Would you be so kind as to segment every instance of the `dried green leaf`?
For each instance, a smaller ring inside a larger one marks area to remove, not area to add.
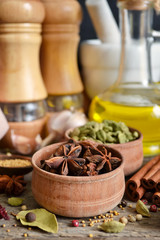
[[[124,229],[125,225],[125,224],[122,223],[117,221],[109,221],[111,222],[106,222],[99,226],[98,227],[99,229],[109,233],[118,233],[122,231]]]
[[[148,209],[144,203],[140,200],[138,200],[136,205],[136,209],[137,213],[141,214],[143,216],[150,217],[151,216]]]
[[[24,199],[16,197],[10,197],[12,198],[8,198],[8,204],[12,206],[19,206],[23,203]]]
[[[22,225],[33,226],[37,227],[47,232],[57,233],[58,231],[58,225],[57,220],[55,215],[46,210],[42,208],[38,209],[36,209],[24,211],[19,212],[16,216],[17,220],[20,220],[22,224]],[[28,212],[31,212],[35,214],[36,216],[36,220],[33,222],[27,222],[25,218],[25,217]]]

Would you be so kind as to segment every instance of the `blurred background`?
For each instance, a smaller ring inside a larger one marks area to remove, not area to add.
[[[81,25],[80,30],[81,41],[88,39],[92,39],[96,38],[96,34],[89,15],[87,10],[85,6],[85,1],[87,0],[79,0],[77,1],[81,4],[83,11],[83,20]],[[117,23],[119,23],[118,15],[117,0],[108,0],[108,4],[109,4],[113,14]],[[154,17],[153,26],[154,30],[160,30],[160,15],[158,15],[155,13],[154,12]]]

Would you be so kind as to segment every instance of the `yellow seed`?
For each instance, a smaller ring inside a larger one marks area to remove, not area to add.
[[[133,215],[128,215],[128,217],[131,217]]]
[[[106,217],[108,217],[108,214],[105,214]]]
[[[6,232],[10,232],[10,229],[7,229]]]
[[[26,237],[29,235],[26,233],[24,233],[23,236]]]
[[[113,213],[113,211],[111,210],[108,212]]]
[[[121,208],[122,208],[122,205],[118,206]]]
[[[15,227],[17,227],[17,224],[12,225]]]
[[[27,206],[26,205],[22,205],[21,208],[21,210],[27,210]]]
[[[89,234],[89,237],[93,237],[93,234]]]
[[[110,221],[113,221],[113,218],[110,218]]]
[[[86,224],[83,224],[82,227],[86,227]]]
[[[110,214],[110,216],[112,219],[114,215],[112,214]]]
[[[104,219],[105,217],[103,214],[102,218]]]
[[[85,221],[83,220],[80,222],[85,223]]]
[[[92,221],[92,219],[89,219],[89,221]]]
[[[32,228],[30,227],[28,227],[28,230],[32,230]]]
[[[6,226],[7,225],[3,224],[2,227],[5,228]]]
[[[100,219],[101,217],[99,214],[98,218]]]
[[[98,217],[94,216],[94,220],[95,219]]]
[[[130,208],[132,208],[132,204],[131,204],[127,206]]]
[[[104,219],[103,222],[106,222],[106,219]]]
[[[98,219],[97,222],[100,222],[100,219]]]

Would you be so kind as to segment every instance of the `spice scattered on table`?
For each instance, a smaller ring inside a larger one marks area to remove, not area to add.
[[[19,206],[23,203],[24,199],[16,197],[10,197],[12,198],[8,198],[8,204],[12,206]]]
[[[36,219],[36,214],[32,212],[28,212],[25,216],[26,221],[29,222],[34,222]]]
[[[136,205],[136,209],[137,213],[141,214],[143,216],[150,217],[151,216],[148,209],[144,203],[140,200],[138,200]]]
[[[16,219],[19,220],[20,220],[21,224],[24,225],[28,226],[37,227],[47,232],[57,233],[58,229],[58,225],[57,221],[56,216],[45,209],[41,208],[39,209],[35,209],[24,211],[19,212],[16,216]],[[25,217],[27,213],[28,213],[31,212],[35,214],[36,216],[36,220],[32,222],[28,222]]]
[[[99,229],[109,233],[118,233],[122,231],[124,229],[125,225],[125,224],[122,223],[117,221],[110,221],[108,222],[101,224],[103,225],[98,226]]]
[[[7,213],[6,209],[0,205],[0,219],[4,218],[5,220],[9,220],[10,218]]]
[[[25,180],[24,182],[24,177],[22,176],[15,176],[15,175],[11,177],[10,177],[7,175],[1,175],[0,178],[0,193],[6,193],[8,195],[13,195],[17,196],[21,194],[24,190],[25,189],[24,187],[26,184]]]

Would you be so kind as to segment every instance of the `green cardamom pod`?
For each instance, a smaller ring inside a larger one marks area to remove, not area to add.
[[[12,198],[8,198],[8,204],[12,206],[19,206],[23,203],[24,199],[16,197],[10,197]]]
[[[124,229],[125,225],[125,224],[122,223],[117,221],[109,221],[111,222],[106,222],[99,226],[98,227],[99,229],[109,233],[118,233],[122,231]]]
[[[103,142],[107,141],[106,140],[106,134],[107,136],[106,132],[100,129],[100,131],[99,129],[96,133],[97,139]]]
[[[138,200],[136,205],[136,209],[137,213],[141,214],[143,216],[150,217],[151,216],[148,209],[144,203],[140,200]]]

